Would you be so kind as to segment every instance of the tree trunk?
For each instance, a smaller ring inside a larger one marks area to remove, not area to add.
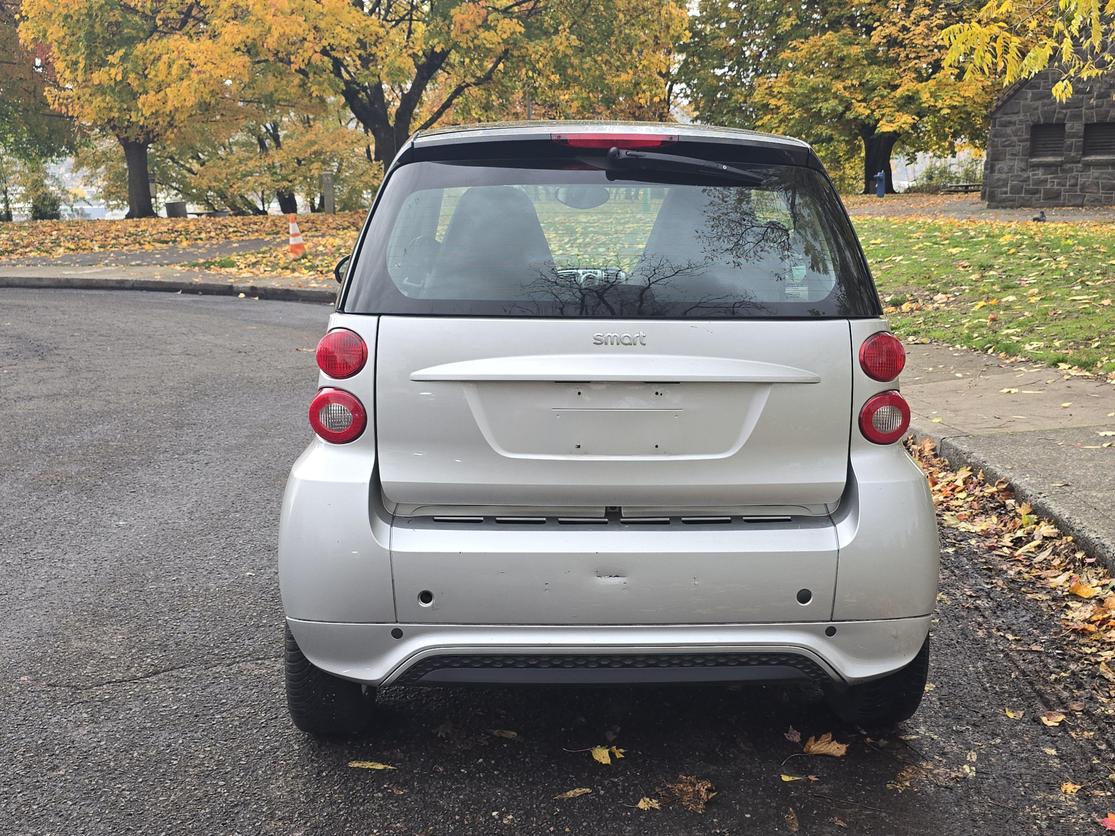
[[[278,190],[276,193],[276,198],[279,204],[281,213],[285,215],[292,214],[297,214],[298,209],[296,197],[292,191],[286,190]]]
[[[384,121],[363,126],[372,134],[374,140],[373,147],[373,155],[374,161],[382,163],[385,171],[395,157],[401,144],[396,139],[395,127]]]
[[[149,144],[121,137],[119,139],[124,151],[127,169],[129,211],[126,218],[145,218],[154,216],[150,186],[148,154]]]
[[[508,56],[510,50],[505,50],[495,57],[486,69],[475,77],[459,82],[445,93],[420,124],[415,126],[416,113],[431,82],[441,71],[450,54],[448,48],[430,47],[416,64],[414,76],[406,91],[402,93],[392,115],[384,82],[380,81],[368,84],[357,83],[342,61],[330,55],[333,75],[342,83],[340,92],[353,115],[374,141],[373,159],[387,167],[415,128],[421,130],[432,127],[453,105],[468,90],[488,84]]]
[[[280,150],[282,146],[281,134],[278,123],[270,122],[263,126],[264,133],[257,136],[257,140],[261,155],[265,156],[271,153],[267,143],[268,138],[276,150]],[[297,201],[294,192],[288,188],[281,188],[276,190],[276,196],[282,215],[297,214]],[[266,213],[266,201],[263,208]],[[295,163],[300,165],[300,160]]]
[[[891,154],[899,136],[894,133],[885,132],[881,133],[863,133],[862,138],[864,149],[864,187],[863,194],[875,194],[875,175],[880,171],[885,172],[886,193],[895,193],[891,164]]]

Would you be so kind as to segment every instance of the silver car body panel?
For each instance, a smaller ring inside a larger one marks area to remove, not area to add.
[[[359,398],[376,401],[380,481],[387,506],[524,504],[543,507],[644,506],[701,509],[730,506],[791,505],[826,508],[841,497],[846,477],[852,365],[847,321],[680,321],[403,317],[379,317],[374,392],[359,378],[350,388]],[[647,344],[592,349],[594,333],[644,333]],[[337,314],[332,324],[360,332],[377,327],[366,316]]]
[[[391,548],[398,620],[431,623],[544,624],[762,623],[783,620],[829,620],[837,568],[836,533],[829,519],[800,518],[794,522],[664,523],[612,523],[604,526],[489,522],[481,524],[399,521],[393,526]],[[801,590],[808,590],[809,600],[803,604],[795,598]],[[430,604],[418,601],[424,591],[433,596]]]

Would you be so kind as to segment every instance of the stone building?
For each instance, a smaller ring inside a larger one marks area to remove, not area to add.
[[[991,207],[1039,206],[1092,206],[1115,205],[1115,76],[1074,83],[1074,95],[1065,102],[1057,102],[1050,92],[1056,77],[1050,71],[1009,88],[993,109],[984,168],[983,197]]]

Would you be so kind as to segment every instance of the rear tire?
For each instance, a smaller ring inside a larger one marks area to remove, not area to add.
[[[288,709],[292,720],[297,728],[313,736],[334,737],[357,735],[367,729],[374,700],[374,690],[357,683],[336,677],[321,670],[310,663],[302,652],[287,625],[285,629],[285,680]]]
[[[912,716],[916,711],[923,697],[928,674],[929,652],[929,640],[928,636],[917,655],[908,665],[893,673],[878,679],[831,692],[828,696],[829,706],[844,722],[865,729],[888,730]]]

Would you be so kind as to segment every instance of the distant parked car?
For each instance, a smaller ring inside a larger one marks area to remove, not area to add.
[[[928,485],[901,445],[910,411],[896,387],[906,354],[888,328],[854,231],[815,154],[800,141],[742,131],[684,125],[533,123],[459,128],[413,136],[392,163],[348,266],[336,311],[318,348],[319,386],[308,413],[316,437],[292,468],[282,509],[278,565],[286,617],[286,683],[290,712],[298,728],[325,736],[362,731],[378,686],[474,683],[544,684],[809,680],[823,687],[835,712],[861,726],[891,726],[914,713],[925,686],[939,547]]]

